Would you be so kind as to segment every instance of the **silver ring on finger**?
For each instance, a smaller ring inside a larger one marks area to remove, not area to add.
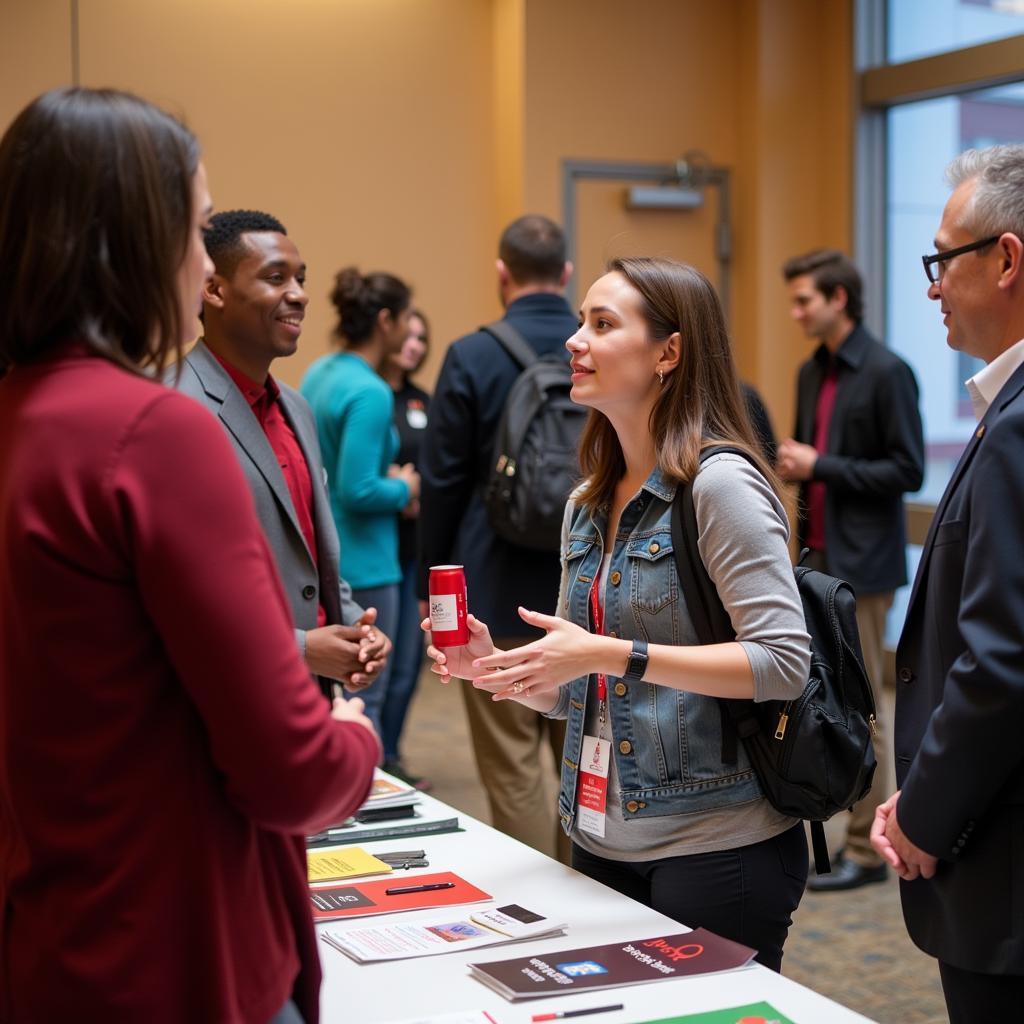
[[[524,683],[521,681],[517,681],[512,684],[512,692],[518,695],[523,693],[524,687]]]

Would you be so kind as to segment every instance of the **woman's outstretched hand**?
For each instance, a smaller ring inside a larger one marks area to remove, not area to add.
[[[477,686],[491,691],[497,699],[540,696],[557,690],[559,686],[575,678],[600,670],[601,645],[607,641],[564,619],[535,612],[519,607],[519,616],[528,624],[545,630],[545,636],[527,645],[495,654],[478,656],[472,664]]]
[[[448,683],[452,677],[472,680],[485,673],[486,669],[474,668],[474,660],[501,653],[494,647],[487,625],[469,613],[467,620],[470,636],[469,642],[464,646],[439,649],[431,643],[426,652],[433,662],[430,670],[440,676],[442,683]],[[421,620],[421,629],[429,636],[431,628],[430,617]]]

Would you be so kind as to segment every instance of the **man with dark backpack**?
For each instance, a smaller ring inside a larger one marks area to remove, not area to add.
[[[490,474],[484,489],[484,499],[491,527],[500,539],[535,550],[558,552],[565,504],[579,477],[578,445],[588,411],[571,400],[571,374],[563,353],[538,356],[518,331],[504,319],[481,328],[496,338],[522,369],[508,394],[495,439]]]
[[[426,599],[429,566],[456,563],[465,567],[471,611],[490,625],[496,642],[505,650],[532,640],[517,613],[517,604],[553,613],[559,580],[558,533],[564,500],[558,510],[553,544],[546,544],[542,516],[540,526],[517,517],[516,508],[542,508],[535,491],[516,506],[521,467],[531,464],[532,480],[543,460],[523,458],[524,441],[516,441],[508,453],[495,453],[496,442],[506,409],[512,419],[530,403],[524,398],[507,401],[521,375],[564,375],[566,397],[570,380],[565,342],[577,329],[577,319],[562,294],[572,268],[566,259],[564,234],[558,225],[542,215],[526,215],[511,223],[502,234],[496,266],[499,293],[505,312],[501,322],[463,336],[450,345],[437,384],[421,458],[420,597]],[[497,702],[466,683],[463,692],[478,771],[489,800],[492,823],[502,831],[549,854],[558,833],[540,756],[542,743],[548,741],[560,764],[564,726],[511,701]],[[526,448],[547,456],[555,446],[545,429],[559,420],[557,384],[552,399],[537,404],[541,417]],[[523,361],[508,348],[523,340],[539,369],[524,370]],[[496,489],[492,476],[501,454],[512,456],[513,473],[507,461],[502,467],[504,486]],[[573,413],[565,410],[564,430],[554,427],[556,435],[569,436]],[[513,423],[507,425],[518,438],[521,429]]]

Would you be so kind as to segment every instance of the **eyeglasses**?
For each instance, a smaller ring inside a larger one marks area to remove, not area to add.
[[[944,263],[957,256],[986,247],[999,240],[1002,235],[996,235],[955,248],[932,254],[921,256],[925,272],[929,282],[933,284],[938,283],[942,278],[945,270]]]

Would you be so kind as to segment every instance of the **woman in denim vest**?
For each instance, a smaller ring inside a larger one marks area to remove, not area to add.
[[[809,640],[787,550],[788,524],[772,472],[762,458],[741,398],[719,300],[707,279],[692,267],[666,260],[620,259],[592,286],[583,305],[579,330],[566,344],[572,356],[572,399],[591,408],[580,451],[584,479],[567,506],[561,551],[563,568],[557,618],[520,608],[523,621],[546,631],[541,639],[511,652],[495,650],[485,625],[470,616],[472,638],[467,647],[429,652],[442,679],[467,677],[499,699],[513,699],[567,723],[559,800],[560,820],[573,841],[573,865],[586,874],[690,927],[701,926],[757,949],[759,962],[778,971],[791,918],[803,892],[808,866],[803,825],[771,808],[740,745],[737,763],[723,763],[720,698],[791,699],[801,694],[809,669]],[[677,484],[692,479],[701,556],[736,629],[735,642],[699,646],[676,571],[670,524]],[[700,448],[722,442],[745,449],[755,464],[735,454],[717,454],[699,464]]]

